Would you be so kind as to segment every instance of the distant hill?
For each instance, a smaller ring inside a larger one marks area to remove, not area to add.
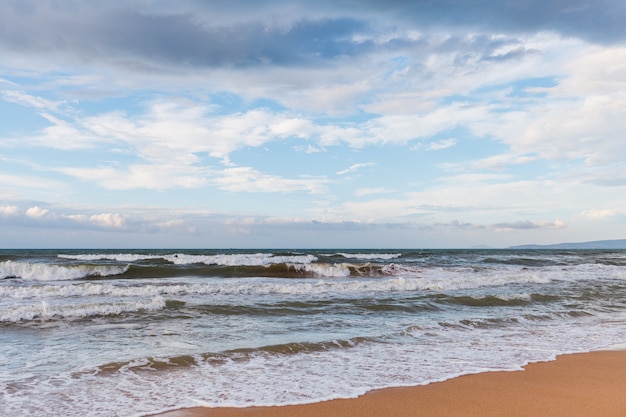
[[[626,239],[620,239],[616,240],[604,240],[584,242],[566,243],[562,243],[547,245],[543,245],[529,244],[509,247],[509,249],[626,249]]]

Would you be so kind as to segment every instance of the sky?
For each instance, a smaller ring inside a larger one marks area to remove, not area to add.
[[[626,238],[626,24],[626,3],[622,0],[442,0],[192,1],[0,0],[0,248],[474,248]]]

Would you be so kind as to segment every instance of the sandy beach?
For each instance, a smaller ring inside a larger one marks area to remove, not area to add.
[[[162,413],[159,417],[305,417],[311,416],[358,417],[376,416],[397,417],[417,416],[422,417],[557,417],[622,417],[626,415],[626,351],[598,351],[589,353],[559,356],[555,361],[529,364],[524,371],[502,372],[492,372],[464,376],[438,383],[410,388],[396,388],[374,391],[355,399],[344,399],[304,405],[277,407],[222,408],[194,408]]]

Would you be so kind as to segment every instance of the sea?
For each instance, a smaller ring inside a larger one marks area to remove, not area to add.
[[[330,249],[314,250],[1,250],[0,260],[0,416],[139,416],[191,406],[207,407],[299,404],[359,396],[374,389],[422,385],[463,375],[496,370],[518,370],[528,363],[553,360],[559,354],[623,348],[626,341],[626,250],[363,250]]]

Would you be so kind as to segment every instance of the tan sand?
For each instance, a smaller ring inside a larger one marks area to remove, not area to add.
[[[600,351],[590,353],[559,356],[556,361],[532,364],[526,367],[524,371],[504,372],[491,372],[460,377],[443,382],[408,388],[396,388],[374,391],[355,399],[336,400],[297,406],[234,408],[195,408],[163,413],[160,417],[418,417],[626,417],[626,351]]]

